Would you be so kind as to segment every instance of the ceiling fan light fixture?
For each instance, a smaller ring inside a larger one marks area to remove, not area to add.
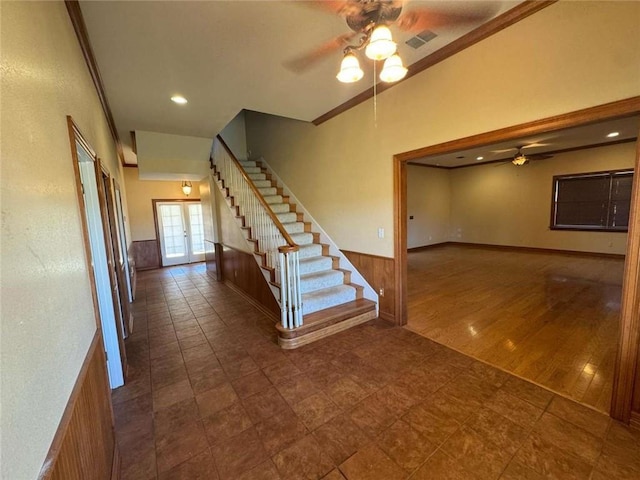
[[[393,41],[390,29],[385,25],[378,25],[371,34],[370,40],[365,50],[365,55],[372,60],[383,60],[388,58],[396,52],[397,44]]]
[[[188,102],[186,98],[180,95],[175,95],[171,97],[171,101],[172,101],[177,104],[182,105],[187,104]]]
[[[341,63],[340,70],[336,76],[339,81],[345,83],[351,83],[359,81],[363,76],[364,73],[360,67],[359,62],[357,58],[353,53],[349,52],[350,53],[346,53]]]
[[[380,79],[385,82],[389,83],[398,81],[405,77],[408,70],[403,65],[402,60],[397,53],[386,59],[382,70],[380,73]]]
[[[524,165],[528,163],[528,159],[524,154],[520,153],[519,153],[513,158],[512,163],[516,166],[520,166]]]

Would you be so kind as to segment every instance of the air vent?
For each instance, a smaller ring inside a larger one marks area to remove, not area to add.
[[[411,38],[405,42],[407,45],[415,49],[417,49],[426,43],[437,37],[437,34],[429,30],[424,30],[417,35]]]

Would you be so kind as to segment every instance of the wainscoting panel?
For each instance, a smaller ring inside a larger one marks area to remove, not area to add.
[[[394,267],[394,262],[393,258],[384,257],[349,251],[342,251],[347,258],[376,291],[379,293],[380,289],[384,289],[384,295],[379,297],[379,317],[385,320],[395,323],[395,317],[394,313],[396,294],[395,296]]]
[[[208,275],[212,278],[218,281],[222,280],[221,276],[222,272],[218,267],[219,260],[218,259],[220,250],[222,252],[222,245],[213,242],[206,239],[204,240],[205,246],[205,256],[206,270]]]
[[[151,240],[135,241],[132,242],[133,256],[135,263],[137,271],[160,268],[161,264],[159,253],[159,247],[158,242],[155,238]]]
[[[88,352],[44,464],[38,479],[53,480],[107,480],[112,478],[112,473],[119,471],[118,458],[113,425],[113,415],[101,336],[97,330]]]
[[[237,250],[231,247],[225,245],[219,248],[221,255],[217,268],[221,270],[223,280],[235,289],[246,296],[254,300],[254,304],[263,310],[278,319],[280,318],[280,309],[255,260],[251,254]]]

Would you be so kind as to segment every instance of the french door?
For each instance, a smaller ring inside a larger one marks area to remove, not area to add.
[[[162,266],[167,266],[205,261],[204,231],[201,202],[179,201],[167,202],[157,201],[155,203],[162,262]]]

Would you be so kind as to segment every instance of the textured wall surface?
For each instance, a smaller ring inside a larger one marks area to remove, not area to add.
[[[0,477],[15,480],[33,479],[37,477],[96,329],[88,269],[86,263],[66,115],[71,115],[112,175],[120,180],[121,171],[110,134],[100,104],[63,2],[2,2],[1,19],[1,146],[2,156],[1,195],[2,224],[1,239],[2,276],[0,282],[2,313],[1,338],[1,468]]]

